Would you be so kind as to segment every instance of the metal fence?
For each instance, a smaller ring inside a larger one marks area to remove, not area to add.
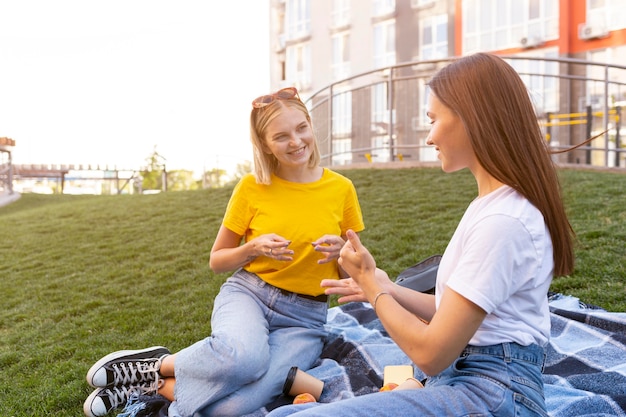
[[[436,161],[434,150],[425,144],[429,126],[426,116],[427,83],[434,73],[454,59],[450,59],[405,63],[361,74],[336,82],[317,92],[307,99],[316,131],[324,166],[335,166],[366,162],[417,161],[426,162]],[[580,143],[597,133],[606,132],[593,142],[574,151],[554,155],[555,162],[610,167],[626,167],[626,150],[620,134],[621,109],[626,102],[626,66],[563,58],[540,58],[513,56],[503,56],[517,71],[527,85],[546,139],[554,150],[560,150]]]

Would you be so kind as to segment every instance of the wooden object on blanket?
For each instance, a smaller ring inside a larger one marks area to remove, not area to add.
[[[389,365],[384,367],[383,385],[387,385],[390,383],[394,383],[400,385],[408,379],[414,377],[414,371],[413,366],[409,365]]]

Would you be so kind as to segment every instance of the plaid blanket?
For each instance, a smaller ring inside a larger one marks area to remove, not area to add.
[[[595,416],[626,416],[626,313],[609,313],[597,307],[580,302],[577,298],[550,293],[552,336],[548,347],[544,377],[546,401],[549,414],[554,417]],[[325,387],[319,402],[329,402],[377,391],[382,385],[383,370],[386,365],[403,365],[412,363],[388,336],[368,303],[352,303],[330,309],[328,318],[329,338],[318,366],[307,372],[325,381]],[[266,415],[267,411],[290,400],[281,398],[253,415],[254,417]],[[425,376],[415,367],[415,377],[420,380]]]
[[[611,313],[594,306],[583,303],[576,298],[550,293],[552,333],[551,341],[548,347],[544,377],[546,401],[549,415],[553,417],[614,416],[626,416],[626,313]],[[308,373],[326,382],[319,402],[331,402],[378,391],[382,385],[384,367],[388,365],[410,365],[411,361],[388,336],[377,317],[368,303],[351,303],[329,309],[327,325],[329,336],[320,360]],[[262,417],[274,408],[291,402],[292,398],[281,397],[247,417]],[[165,404],[161,403],[156,413],[124,413],[119,416],[164,416]],[[425,377],[420,370],[414,367],[417,380]],[[140,408],[151,402],[144,398]]]
[[[551,305],[551,339],[548,349],[544,374],[545,394],[549,415],[556,417],[591,416],[626,416],[626,313],[610,313],[596,307],[587,305],[572,297],[565,297],[557,294],[552,296]]]

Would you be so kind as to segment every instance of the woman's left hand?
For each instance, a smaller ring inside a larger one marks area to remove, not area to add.
[[[368,250],[362,244],[357,234],[353,230],[348,230],[347,233],[348,240],[340,252],[339,264],[355,281],[359,286],[363,287],[364,282],[361,282],[368,278],[372,279],[375,278],[375,273],[377,269],[375,260]]]
[[[330,262],[335,260],[339,258],[340,252],[345,242],[340,236],[334,235],[324,235],[312,243],[315,251],[323,253],[326,256],[318,261],[318,264],[322,264]]]
[[[326,289],[324,294],[331,295],[335,294],[340,296],[337,301],[340,303],[357,302],[366,302],[368,301],[359,285],[351,278],[347,278],[343,279],[323,279],[321,282],[321,286]]]

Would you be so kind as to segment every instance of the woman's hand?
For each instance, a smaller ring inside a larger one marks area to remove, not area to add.
[[[365,288],[367,281],[374,281],[376,269],[376,263],[373,257],[369,252],[362,244],[357,234],[351,230],[347,230],[347,236],[348,240],[345,244],[340,252],[340,256],[338,262],[342,268],[361,288]]]
[[[375,294],[385,289],[390,292],[393,284],[386,273],[376,267],[376,263],[374,259],[367,249],[362,245],[358,236],[354,231],[348,229],[347,236],[348,240],[344,245],[340,252],[340,256],[338,262],[342,269],[351,276],[350,278],[335,280],[325,279],[321,281],[321,286],[326,288],[325,293],[328,295],[336,294],[341,296],[337,301],[341,303],[350,302],[367,302],[366,289],[370,293]]]
[[[339,258],[340,252],[345,243],[343,238],[339,236],[333,235],[324,235],[312,243],[314,250],[321,253],[325,255],[322,259],[318,260],[318,264],[323,264],[328,263],[334,260]]]
[[[321,281],[321,286],[326,288],[325,294],[330,295],[336,294],[341,296],[336,300],[340,303],[357,302],[366,302],[368,301],[359,285],[351,278],[344,279],[325,279]]]
[[[289,261],[293,260],[294,251],[288,248],[291,242],[291,241],[284,238],[276,234],[266,234],[258,237],[249,242],[253,244],[256,256],[266,256],[266,257],[282,261]]]
[[[348,240],[340,252],[340,256],[338,263],[341,267],[352,279],[362,292],[362,297],[365,297],[365,301],[370,300],[379,292],[383,291],[394,294],[394,284],[384,270],[377,268],[375,260],[368,250],[362,244],[358,235],[353,230],[347,230],[347,236]]]
[[[240,244],[243,237],[230,230],[222,225],[219,230],[215,241],[211,250],[211,254],[209,262],[211,269],[216,273],[232,271],[244,266],[260,256],[264,256],[283,261],[289,261],[293,260],[293,251],[287,248],[291,242],[288,240],[276,234],[268,234],[260,236],[242,245]]]

